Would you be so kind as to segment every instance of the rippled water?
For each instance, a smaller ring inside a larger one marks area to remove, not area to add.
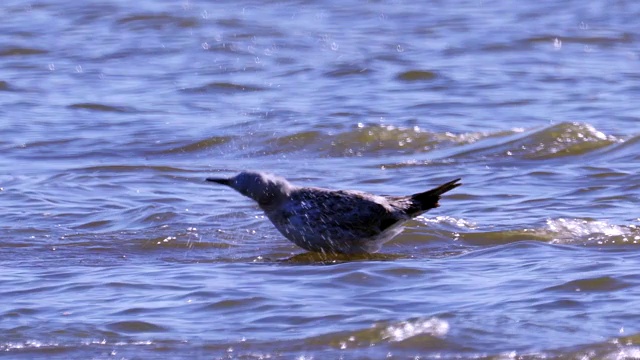
[[[11,358],[118,359],[214,358],[245,359],[288,358],[307,359],[454,358],[507,359],[627,359],[640,357],[640,255],[640,109],[637,104],[640,75],[640,3],[630,1],[506,2],[453,1],[424,4],[404,1],[350,2],[271,2],[113,1],[98,3],[8,0],[0,5],[0,274],[0,354]],[[375,255],[355,257],[325,257],[305,252],[283,238],[250,201],[230,190],[204,183],[208,175],[231,175],[242,169],[270,170],[299,184],[401,195],[421,191],[460,176],[465,184],[443,197],[442,206],[409,223],[406,230]]]

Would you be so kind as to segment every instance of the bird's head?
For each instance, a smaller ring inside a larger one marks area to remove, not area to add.
[[[292,187],[286,179],[267,173],[251,171],[244,171],[233,177],[229,178],[207,178],[206,180],[231,187],[240,193],[254,200],[262,207],[271,205],[279,201],[284,197],[288,196]]]

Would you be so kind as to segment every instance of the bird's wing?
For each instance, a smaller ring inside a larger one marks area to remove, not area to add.
[[[384,205],[384,198],[356,191],[334,191],[319,189],[301,189],[294,196],[293,202],[299,205],[295,208],[289,208],[292,216],[295,211],[297,219],[304,219],[305,225],[311,227],[321,224],[327,226],[317,226],[318,231],[323,232],[322,236],[330,238],[342,238],[343,240],[368,238],[379,234],[402,219],[392,208]]]

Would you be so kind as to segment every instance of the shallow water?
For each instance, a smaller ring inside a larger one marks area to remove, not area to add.
[[[212,358],[247,359],[284,358],[315,359],[345,358],[618,359],[640,357],[640,254],[640,109],[636,104],[640,88],[639,3],[622,1],[503,3],[456,1],[418,5],[405,1],[351,2],[228,2],[112,1],[96,5],[52,0],[27,3],[8,0],[0,6],[0,228],[0,351],[10,358],[121,359]],[[206,176],[229,176],[242,169],[266,169],[299,184],[399,195],[421,191],[461,176],[465,184],[443,197],[440,207],[408,223],[405,231],[375,255],[353,257],[308,254],[283,238],[250,201],[230,190],[203,182]]]

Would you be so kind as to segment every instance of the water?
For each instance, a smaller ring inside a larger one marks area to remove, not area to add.
[[[9,0],[0,5],[0,286],[0,354],[13,359],[334,358],[626,359],[640,357],[640,278],[638,270],[640,238],[640,111],[637,105],[640,75],[640,3],[628,1],[510,2],[450,1],[425,5],[402,1],[251,2],[129,1],[79,3],[56,0],[26,2]],[[401,195],[421,191],[461,176],[465,185],[443,197],[442,206],[409,223],[405,231],[374,256],[328,258],[306,253],[282,237],[249,200],[230,190],[203,182],[205,177],[231,175],[242,169],[269,170],[300,184]]]

